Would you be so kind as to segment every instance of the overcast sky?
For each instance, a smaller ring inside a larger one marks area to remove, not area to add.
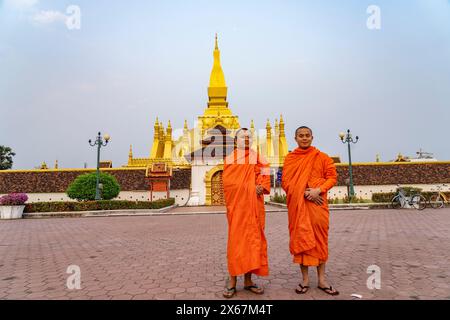
[[[198,1],[2,0],[0,4],[0,145],[10,146],[16,153],[13,169],[33,168],[44,161],[51,167],[57,158],[61,168],[95,166],[96,152],[87,142],[99,131],[111,134],[111,142],[102,152],[103,160],[112,160],[114,168],[127,163],[129,144],[133,145],[134,157],[149,157],[156,115],[165,125],[170,118],[173,128],[180,128],[186,118],[190,127],[206,107],[208,82],[213,60],[214,34],[218,33],[223,68],[228,86],[228,99],[231,110],[238,115],[242,126],[249,126],[251,118],[258,128],[264,128],[268,117],[272,122],[283,113],[290,150],[294,148],[293,132],[298,125],[309,125],[314,131],[315,145],[328,154],[341,156],[347,162],[346,148],[339,140],[338,133],[349,128],[361,139],[353,148],[353,162],[374,161],[377,153],[383,162],[395,158],[398,153],[413,156],[420,148],[432,153],[440,160],[450,160],[448,129],[450,122],[450,0],[396,1],[317,1]],[[380,7],[380,29],[369,29],[366,21],[375,15],[366,11],[371,4]],[[68,10],[71,4],[79,7],[81,14],[79,29],[74,21],[74,11]]]

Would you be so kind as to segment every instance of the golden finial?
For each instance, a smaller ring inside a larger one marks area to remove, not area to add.
[[[253,131],[254,129],[254,123],[253,118],[251,121],[250,127]]]
[[[187,120],[184,120],[184,129],[187,130],[188,130],[188,127]]]
[[[281,114],[280,113],[279,129],[280,133],[279,131],[280,137],[284,137],[285,135],[285,130],[284,126],[285,126],[283,118]]]
[[[132,158],[133,157],[132,146],[130,143],[129,156],[129,158]]]
[[[215,37],[215,50],[219,50],[218,45],[218,36],[216,32]]]
[[[171,127],[171,123],[169,119],[167,129],[171,128],[169,129],[173,128]]]
[[[269,118],[268,120],[267,118],[266,129],[270,129],[271,127]]]
[[[157,116],[155,122],[154,126],[157,127],[159,126],[159,121]]]
[[[55,163],[55,169],[58,169],[58,160],[56,160]]]
[[[159,125],[159,137],[160,139],[164,139],[164,128],[162,122],[160,122]]]

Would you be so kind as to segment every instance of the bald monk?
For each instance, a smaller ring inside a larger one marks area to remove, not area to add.
[[[303,280],[303,284],[299,284],[295,291],[299,294],[305,294],[309,288],[309,282],[308,267],[313,266],[317,267],[318,281],[318,288],[331,295],[339,295],[338,291],[328,284],[325,277],[325,265],[328,258],[328,246],[329,212],[327,201],[327,192],[337,183],[337,174],[333,160],[326,154],[311,146],[313,139],[312,129],[302,125],[295,131],[295,137],[298,147],[286,156],[283,168],[282,179],[282,186],[287,195],[287,200],[290,240],[289,247],[295,263],[300,265]]]
[[[227,212],[228,232],[227,256],[229,276],[228,283],[223,293],[224,298],[232,298],[236,293],[237,276],[244,274],[244,289],[257,294],[262,294],[265,290],[252,281],[252,275],[265,276],[269,274],[267,252],[267,242],[264,234],[265,222],[264,194],[270,194],[270,171],[268,166],[262,158],[254,151],[250,149],[251,143],[250,132],[245,128],[241,128],[236,134],[234,142],[234,150],[225,160],[222,178]]]

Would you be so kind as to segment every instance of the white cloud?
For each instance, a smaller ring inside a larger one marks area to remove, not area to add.
[[[20,10],[24,10],[29,9],[35,6],[38,2],[38,0],[5,0],[5,5],[12,8]]]
[[[40,11],[33,16],[33,21],[39,23],[43,24],[47,24],[55,22],[65,22],[67,18],[68,17],[64,14],[58,11]]]

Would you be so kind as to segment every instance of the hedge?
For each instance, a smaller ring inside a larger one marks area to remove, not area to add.
[[[286,204],[287,200],[286,202],[286,195],[280,195],[277,193],[275,193],[275,195],[271,197],[271,201],[278,203],[285,204]]]
[[[332,198],[328,199],[328,204],[348,204],[350,203],[348,195],[343,198]],[[351,202],[352,204],[359,203],[363,204],[365,203],[369,203],[372,201],[365,199],[364,199],[361,197],[353,196]]]
[[[141,201],[128,201],[106,200],[94,201],[72,202],[49,202],[29,203],[25,205],[24,213],[41,212],[58,212],[81,211],[111,210],[132,209],[158,209],[172,205],[176,202],[174,198],[170,198],[168,199],[162,199],[151,202]]]

